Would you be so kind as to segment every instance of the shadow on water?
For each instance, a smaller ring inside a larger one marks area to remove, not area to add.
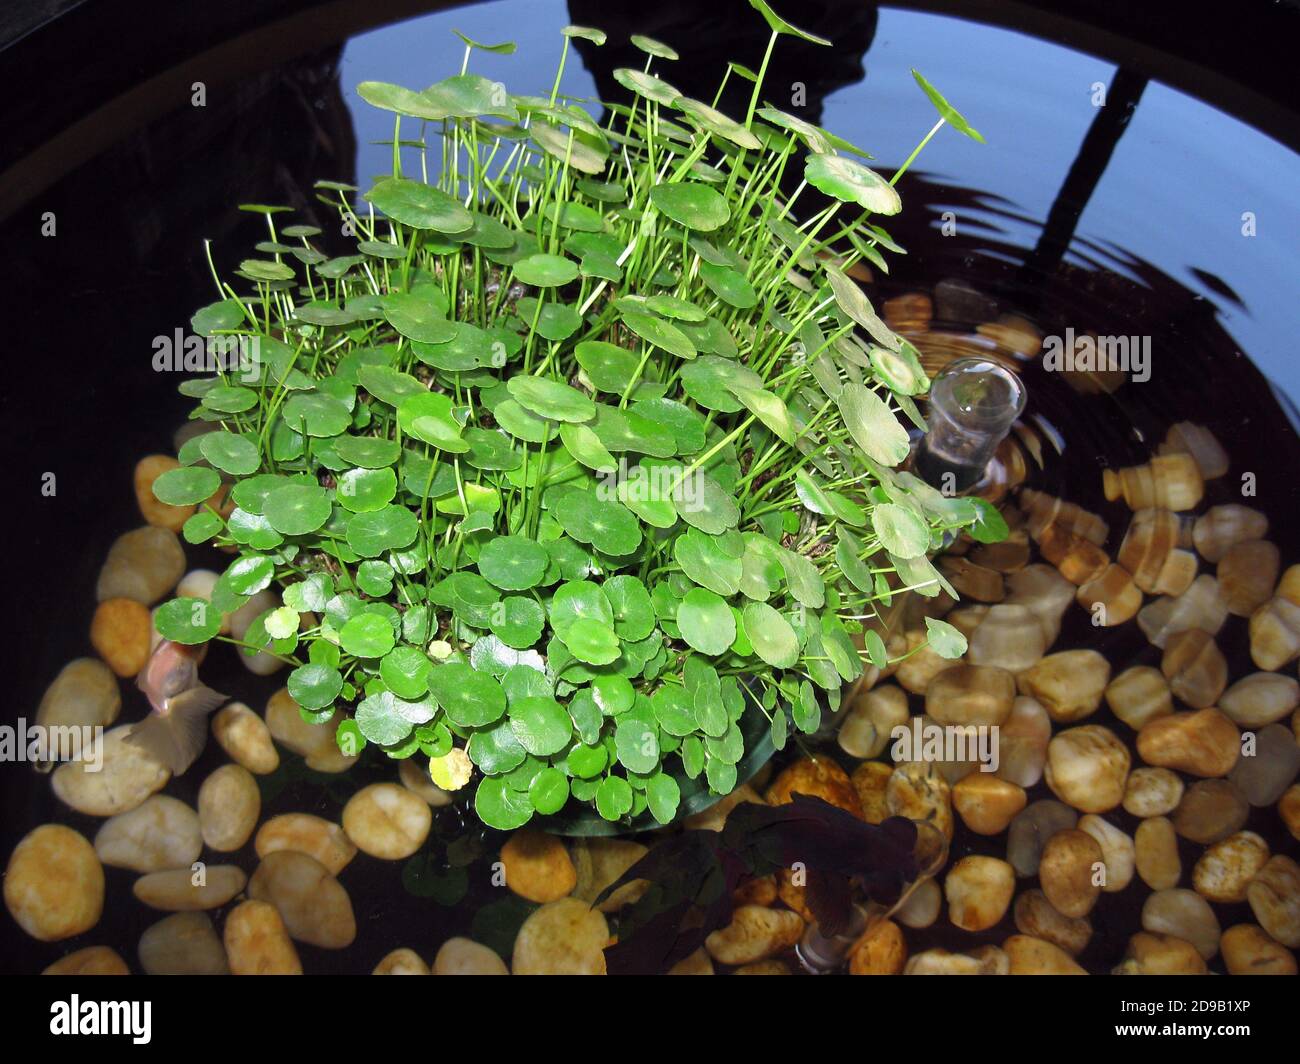
[[[187,106],[104,139],[111,145],[25,203],[1,224],[3,289],[10,295],[8,379],[0,400],[0,443],[9,457],[10,603],[6,640],[11,682],[5,720],[33,715],[42,690],[67,659],[86,652],[96,572],[112,539],[139,522],[129,484],[139,456],[169,449],[171,432],[189,410],[171,374],[151,372],[152,338],[186,326],[191,311],[212,298],[203,240],[224,272],[263,234],[261,219],[235,209],[241,202],[286,203],[306,222],[317,221],[310,187],[317,179],[354,180],[358,145],[340,70],[344,30],[305,56],[271,63],[210,100],[199,123]],[[1024,315],[1050,336],[1075,331],[1151,338],[1152,378],[1109,394],[1079,395],[1065,380],[1032,364],[1024,368],[1032,400],[1027,415],[1057,428],[1068,444],[1035,475],[1036,485],[1098,508],[1119,529],[1125,512],[1100,498],[1101,468],[1143,462],[1173,420],[1200,420],[1216,429],[1233,457],[1230,477],[1254,471],[1284,559],[1300,558],[1292,522],[1300,492],[1288,472],[1297,455],[1293,429],[1271,388],[1223,325],[1223,310],[1251,303],[1205,264],[1193,264],[1199,293],[1134,250],[1078,236],[1074,229],[1125,125],[1115,113],[1095,124],[1070,171],[1042,176],[1060,195],[1046,218],[1036,218],[993,190],[967,189],[920,168],[899,184],[908,209],[888,227],[910,254],[893,260],[892,276],[877,278],[879,297],[940,290],[946,281],[977,295],[937,306],[935,329],[961,334],[1005,311]],[[464,867],[489,853],[477,830],[454,807],[437,816],[434,863],[403,888],[403,866],[358,860],[341,877],[357,908],[359,939],[347,952],[301,949],[308,971],[366,971],[392,947],[411,945],[424,954],[455,932],[498,943],[525,911],[515,900],[479,912],[478,903],[457,905],[469,889]],[[684,56],[672,80],[690,95],[712,100],[716,85],[695,82],[729,58],[757,68],[767,39],[744,0],[711,4],[706,16],[690,3],[634,4],[571,0],[568,15],[556,4],[553,19],[602,26],[612,37],[604,49],[577,47],[602,97],[619,98],[613,68],[638,64],[626,40],[633,31],[665,39]],[[877,31],[876,8],[842,0],[808,0],[796,21],[837,41],[834,52],[797,46],[778,51],[773,83],[806,82],[805,117],[817,121],[828,95],[863,78]],[[83,940],[43,946],[23,937],[9,918],[0,920],[0,969],[34,972],[77,946],[107,941],[134,963],[134,942],[157,915],[127,899],[132,874],[109,869],[109,907],[101,926]],[[336,819],[350,788],[385,771],[373,761],[344,781],[314,776],[293,760],[264,784],[265,812],[310,811]],[[6,811],[0,845],[5,856],[32,825],[57,818],[92,836],[99,822],[66,811],[27,765],[3,765]],[[1120,956],[1143,891],[1104,900],[1084,963],[1101,969]],[[1064,632],[1058,646],[1098,645],[1115,661],[1149,663],[1152,651],[1129,631],[1098,639],[1084,619]],[[279,682],[251,677],[220,647],[209,680],[259,708]],[[192,803],[205,773],[223,760],[215,746],[169,793]],[[953,853],[998,853],[1001,842],[960,834]],[[123,683],[123,720],[141,716],[145,702],[132,686]],[[416,23],[420,32],[446,34],[456,19],[441,16]],[[745,86],[734,80],[723,107],[743,112]],[[382,76],[411,83],[431,80],[427,72],[396,70]],[[1000,940],[1012,931],[1008,922],[966,943]],[[190,553],[192,563],[220,569],[223,556]],[[944,942],[937,929],[915,938],[914,949]],[[44,211],[56,218],[57,238],[40,235]],[[38,493],[45,473],[58,477],[54,498]],[[249,847],[229,859],[249,870],[256,861]],[[1127,96],[1140,108],[1142,78],[1134,76]],[[944,232],[948,211],[964,219],[955,234]],[[1241,641],[1224,649],[1235,662],[1246,652]],[[398,4],[391,9],[403,16],[428,5]],[[1233,489],[1223,480],[1214,489],[1226,502]],[[302,51],[289,43],[269,57]],[[1277,826],[1257,827],[1273,841]]]

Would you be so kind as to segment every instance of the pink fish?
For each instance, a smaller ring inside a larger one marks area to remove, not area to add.
[[[205,746],[208,729],[207,715],[228,700],[228,696],[214,691],[199,682],[198,663],[202,649],[164,640],[158,645],[137,678],[137,686],[147,696],[153,711],[127,734],[127,740],[143,748],[177,775],[182,774],[197,758]]]

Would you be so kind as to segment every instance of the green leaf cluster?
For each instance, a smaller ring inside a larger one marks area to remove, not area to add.
[[[617,72],[632,102],[608,104],[604,125],[578,99],[518,94],[468,71],[421,90],[367,81],[359,95],[394,115],[394,171],[354,201],[349,187],[323,181],[317,193],[355,236],[355,249],[330,258],[316,241],[320,231],[265,210],[269,238],[194,318],[204,335],[237,336],[258,355],[251,367],[183,385],[209,431],[188,442],[155,491],[164,502],[201,505],[185,535],[236,550],[206,613],[179,599],[158,610],[161,634],[191,644],[215,636],[220,618],[274,583],[284,603],[255,621],[244,642],[294,661],[288,690],[310,720],[349,719],[340,734],[401,759],[422,752],[438,767],[469,757],[476,812],[487,825],[508,830],[577,802],[611,821],[674,820],[687,780],[722,796],[737,786],[745,716],[761,713],[778,748],[792,729],[811,732],[882,645],[862,632],[903,586],[931,596],[950,589],[928,559],[952,530],[994,523],[975,502],[944,497],[898,468],[928,382],[912,347],[884,323],[848,271],[896,246],[874,219],[900,210],[898,194],[840,137],[760,102],[761,70],[743,123],[671,86],[671,48],[639,38],[647,67]],[[788,170],[832,198],[807,216],[780,189]],[[802,33],[756,2],[776,36]],[[932,627],[936,650],[959,653],[952,631]],[[434,184],[406,172],[413,144],[423,172],[441,174]],[[234,510],[203,504],[224,481]]]

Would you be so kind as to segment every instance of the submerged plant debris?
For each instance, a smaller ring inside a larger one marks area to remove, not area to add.
[[[825,934],[838,934],[846,925],[857,888],[876,901],[893,902],[918,873],[914,852],[917,830],[911,821],[895,816],[876,826],[815,796],[797,795],[789,803],[773,806],[744,802],[731,810],[721,831],[687,830],[659,843],[601,894],[598,903],[626,884],[642,879],[650,880],[649,890],[622,915],[619,941],[605,951],[609,974],[651,974],[665,971],[700,948],[709,934],[731,921],[734,891],[746,879],[801,865],[807,876],[806,902]]]

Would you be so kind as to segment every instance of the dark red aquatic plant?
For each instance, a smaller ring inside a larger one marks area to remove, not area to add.
[[[776,807],[744,802],[731,811],[722,831],[686,830],[657,844],[601,894],[598,903],[621,886],[639,879],[651,884],[639,900],[625,909],[619,927],[619,941],[605,951],[609,974],[649,974],[662,972],[701,947],[709,933],[731,922],[733,892],[744,879],[802,865],[806,881],[805,900],[824,934],[834,935],[847,926],[854,897],[860,891],[877,902],[892,903],[918,872],[915,854],[916,828],[910,820],[894,817],[874,826],[819,798],[796,794],[791,802]]]

